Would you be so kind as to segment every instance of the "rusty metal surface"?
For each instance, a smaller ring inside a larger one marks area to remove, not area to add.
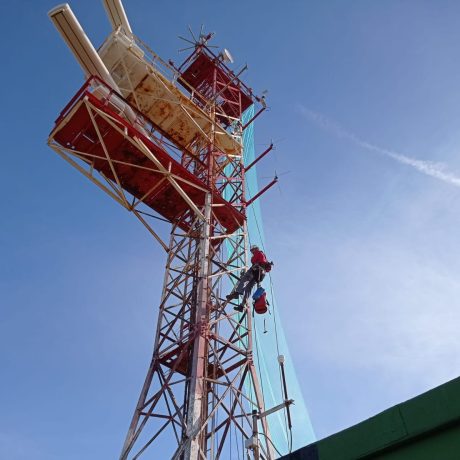
[[[234,137],[221,126],[211,120],[210,116],[192,101],[138,51],[135,46],[131,46],[115,34],[107,41],[105,46],[101,51],[101,57],[109,69],[115,81],[120,88],[123,96],[134,106],[144,114],[179,146],[187,149],[192,142],[199,138],[204,142],[210,142],[211,134],[214,134],[214,146],[226,155],[240,155],[242,151],[242,146]]]
[[[195,138],[200,137],[209,142],[212,128],[212,124],[208,116],[159,73],[151,73],[146,75],[128,99],[133,105],[137,104],[137,108],[147,116],[173,139],[180,146],[187,148]],[[227,155],[241,154],[242,147],[232,136],[221,127],[217,126],[215,142],[216,147]]]

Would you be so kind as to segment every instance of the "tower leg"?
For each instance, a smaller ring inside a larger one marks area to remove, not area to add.
[[[210,301],[210,293],[208,282],[210,264],[209,257],[210,230],[211,212],[211,195],[209,192],[206,197],[205,210],[205,216],[206,220],[203,226],[202,237],[200,244],[199,271],[197,301],[195,323],[197,327],[197,334],[193,345],[192,368],[190,375],[190,387],[188,407],[187,433],[187,438],[184,458],[188,460],[197,460],[206,456],[206,443],[203,439],[204,432],[200,434],[201,422],[206,413],[205,403],[207,390],[206,385],[207,348]]]

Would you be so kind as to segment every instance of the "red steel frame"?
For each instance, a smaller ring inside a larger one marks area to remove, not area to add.
[[[248,241],[245,219],[244,163],[242,153],[230,157],[219,150],[214,143],[215,128],[209,142],[196,142],[188,149],[179,147],[145,116],[96,78],[91,78],[80,90],[61,113],[49,138],[50,147],[137,217],[160,243],[168,253],[152,359],[119,459],[136,459],[152,450],[156,442],[161,442],[163,458],[195,460],[202,459],[233,458],[237,446],[231,444],[233,436],[245,441],[253,435],[253,411],[264,412],[264,405],[253,358],[252,319],[249,305],[239,314],[224,299],[243,268],[247,267]],[[215,126],[224,126],[240,143],[242,131],[241,117],[244,110],[254,102],[252,92],[203,44],[197,44],[193,53],[180,68],[179,82],[186,87],[192,100],[209,114]],[[146,217],[153,211],[173,224],[168,244],[164,241]],[[256,458],[273,459],[272,446],[263,440]],[[270,438],[266,420],[262,419],[260,428],[265,440]],[[190,78],[201,72],[200,80]],[[167,443],[171,451],[163,454]]]

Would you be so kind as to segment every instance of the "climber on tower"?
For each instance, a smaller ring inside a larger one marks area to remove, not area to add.
[[[252,254],[251,261],[251,266],[242,276],[230,294],[226,296],[228,301],[238,298],[240,295],[244,295],[240,305],[233,308],[238,311],[243,311],[243,308],[255,285],[259,285],[265,276],[266,272],[271,270],[273,263],[268,261],[264,253],[259,248],[257,245],[252,245],[250,250]]]

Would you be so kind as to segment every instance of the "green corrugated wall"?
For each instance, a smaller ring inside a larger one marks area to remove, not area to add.
[[[359,424],[296,451],[282,458],[284,460],[344,460],[367,459],[390,460],[460,460],[460,377],[410,400],[395,406]]]

